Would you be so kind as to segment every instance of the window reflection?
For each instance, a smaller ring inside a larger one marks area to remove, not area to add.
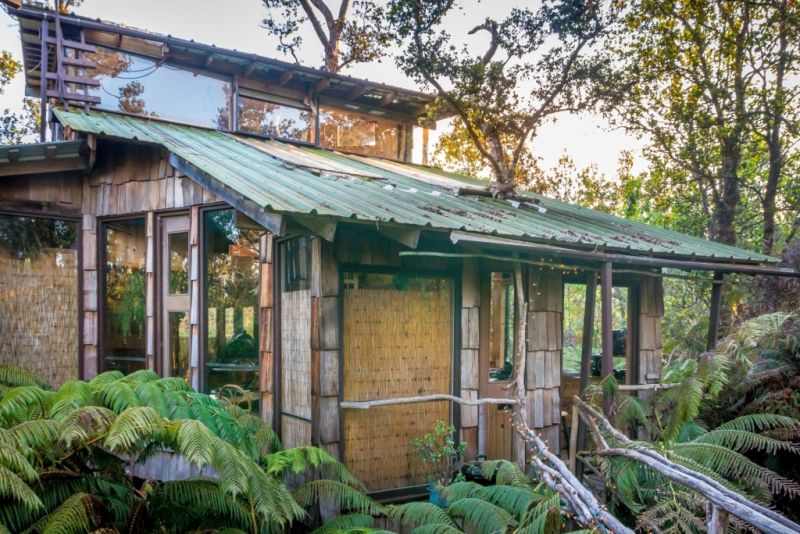
[[[89,59],[97,64],[97,68],[91,71],[92,76],[100,81],[101,87],[91,89],[90,94],[100,97],[101,102],[96,106],[101,109],[168,118],[202,126],[228,129],[230,124],[230,104],[232,92],[229,82],[177,68],[145,58],[126,53],[98,47],[97,52],[89,54]]]
[[[169,312],[168,322],[169,334],[169,365],[170,365],[169,376],[182,377],[188,383],[190,379],[189,372],[189,334],[190,330],[187,312]]]
[[[513,371],[515,338],[515,320],[516,316],[515,299],[515,288],[512,273],[492,272],[490,286],[490,297],[489,366],[489,378],[496,381],[507,380],[511,377]]]
[[[234,210],[206,211],[204,218],[206,321],[206,389],[213,395],[233,395],[237,403],[244,402],[251,407],[258,398],[258,319],[257,314],[259,279],[259,231],[238,226]]]
[[[169,254],[169,294],[188,294],[189,285],[188,276],[188,233],[184,232],[169,234],[168,242]]]
[[[239,97],[239,118],[238,127],[240,131],[273,137],[313,143],[314,139],[314,116],[310,110],[301,109],[266,101],[247,97]]]
[[[110,222],[103,224],[104,240],[104,281],[105,293],[103,297],[103,371],[116,369],[126,373],[145,368],[145,259],[146,249],[145,222],[143,218]]]
[[[357,153],[365,155],[376,156],[393,159],[398,159],[398,148],[399,132],[398,123],[375,116],[336,109],[325,106],[320,106],[320,145],[324,147]]]

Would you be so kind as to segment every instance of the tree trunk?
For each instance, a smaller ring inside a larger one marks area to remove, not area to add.
[[[722,150],[722,160],[719,174],[722,191],[716,203],[714,211],[714,227],[715,235],[711,236],[716,241],[726,244],[735,246],[737,242],[735,219],[737,210],[741,199],[739,184],[738,170],[741,156],[740,140],[738,135],[732,135],[724,138]]]

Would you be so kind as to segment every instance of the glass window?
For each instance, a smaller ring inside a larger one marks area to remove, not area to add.
[[[102,296],[103,308],[103,325],[102,370],[120,370],[126,374],[146,367],[145,319],[146,315],[145,270],[146,247],[145,224],[144,218],[103,223],[103,257],[104,295]]]
[[[394,159],[398,159],[398,152],[399,126],[396,122],[375,116],[336,109],[325,106],[320,106],[320,145],[324,147],[367,155]]]
[[[283,291],[286,292],[308,289],[310,286],[310,277],[309,279],[311,253],[310,250],[310,240],[307,235],[285,241],[281,245],[281,254],[283,269]]]
[[[516,310],[514,277],[511,273],[491,272],[490,297],[491,301],[489,313],[490,317],[489,336],[489,375],[490,381],[496,381],[509,380],[513,373],[516,330]]]
[[[19,365],[39,375],[55,388],[64,382],[78,378],[78,258],[76,242],[77,231],[75,222],[63,220],[10,215],[0,215],[0,364]]]
[[[168,348],[169,358],[169,376],[173,376],[182,377],[188,382],[190,378],[189,373],[189,334],[190,330],[187,312],[181,311],[172,311],[168,313],[168,327],[170,331],[168,337],[170,344]]]
[[[234,397],[236,403],[244,403],[254,409],[258,398],[258,294],[260,274],[259,249],[259,230],[238,227],[234,209],[205,211],[204,223],[206,330],[206,390],[213,395]]]
[[[314,143],[314,116],[310,110],[301,109],[266,101],[243,96],[239,98],[238,127],[240,131],[278,138]]]
[[[97,68],[91,71],[93,77],[97,78],[101,84],[99,88],[93,88],[89,94],[102,98],[97,108],[166,118],[208,127],[228,129],[230,125],[231,84],[226,81],[159,63],[154,60],[99,47],[96,53],[89,54],[89,59],[97,63]]]
[[[187,231],[178,233],[170,233],[168,238],[169,262],[169,294],[176,295],[184,295],[188,294],[189,286],[188,273],[189,275],[188,262],[188,252],[189,248]]]

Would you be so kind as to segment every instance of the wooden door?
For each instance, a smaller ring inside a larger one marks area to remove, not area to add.
[[[482,271],[481,292],[481,302],[489,304],[481,307],[480,381],[481,397],[502,398],[510,398],[513,390],[509,386],[512,379],[516,350],[516,319],[517,312],[515,286],[513,273],[507,270],[493,269],[489,265]],[[486,405],[484,409],[486,414],[486,455],[488,459],[512,459],[513,447],[512,409],[510,405]]]
[[[190,267],[189,238],[190,217],[184,215],[161,218],[161,251],[160,271],[161,305],[161,373],[165,376],[181,376],[189,383],[190,377],[189,345],[190,339],[190,321],[189,271]]]
[[[452,387],[453,321],[452,284],[449,279],[420,277],[380,273],[345,273],[343,323],[343,398],[347,401],[364,401],[451,392]],[[448,401],[374,407],[366,410],[344,410],[344,464],[372,491],[392,489],[427,483],[425,469],[412,450],[411,440],[433,430],[437,419],[451,422],[451,410]]]

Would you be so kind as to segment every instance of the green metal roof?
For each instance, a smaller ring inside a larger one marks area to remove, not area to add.
[[[76,131],[114,138],[158,144],[270,212],[394,223],[445,230],[460,230],[583,249],[593,249],[651,256],[693,258],[716,261],[777,262],[775,258],[625,219],[533,194],[536,201],[523,203],[470,195],[455,195],[454,188],[478,188],[486,185],[475,179],[421,166],[318,149],[148,119],[95,111],[89,113],[56,109],[55,114],[62,124]]]

